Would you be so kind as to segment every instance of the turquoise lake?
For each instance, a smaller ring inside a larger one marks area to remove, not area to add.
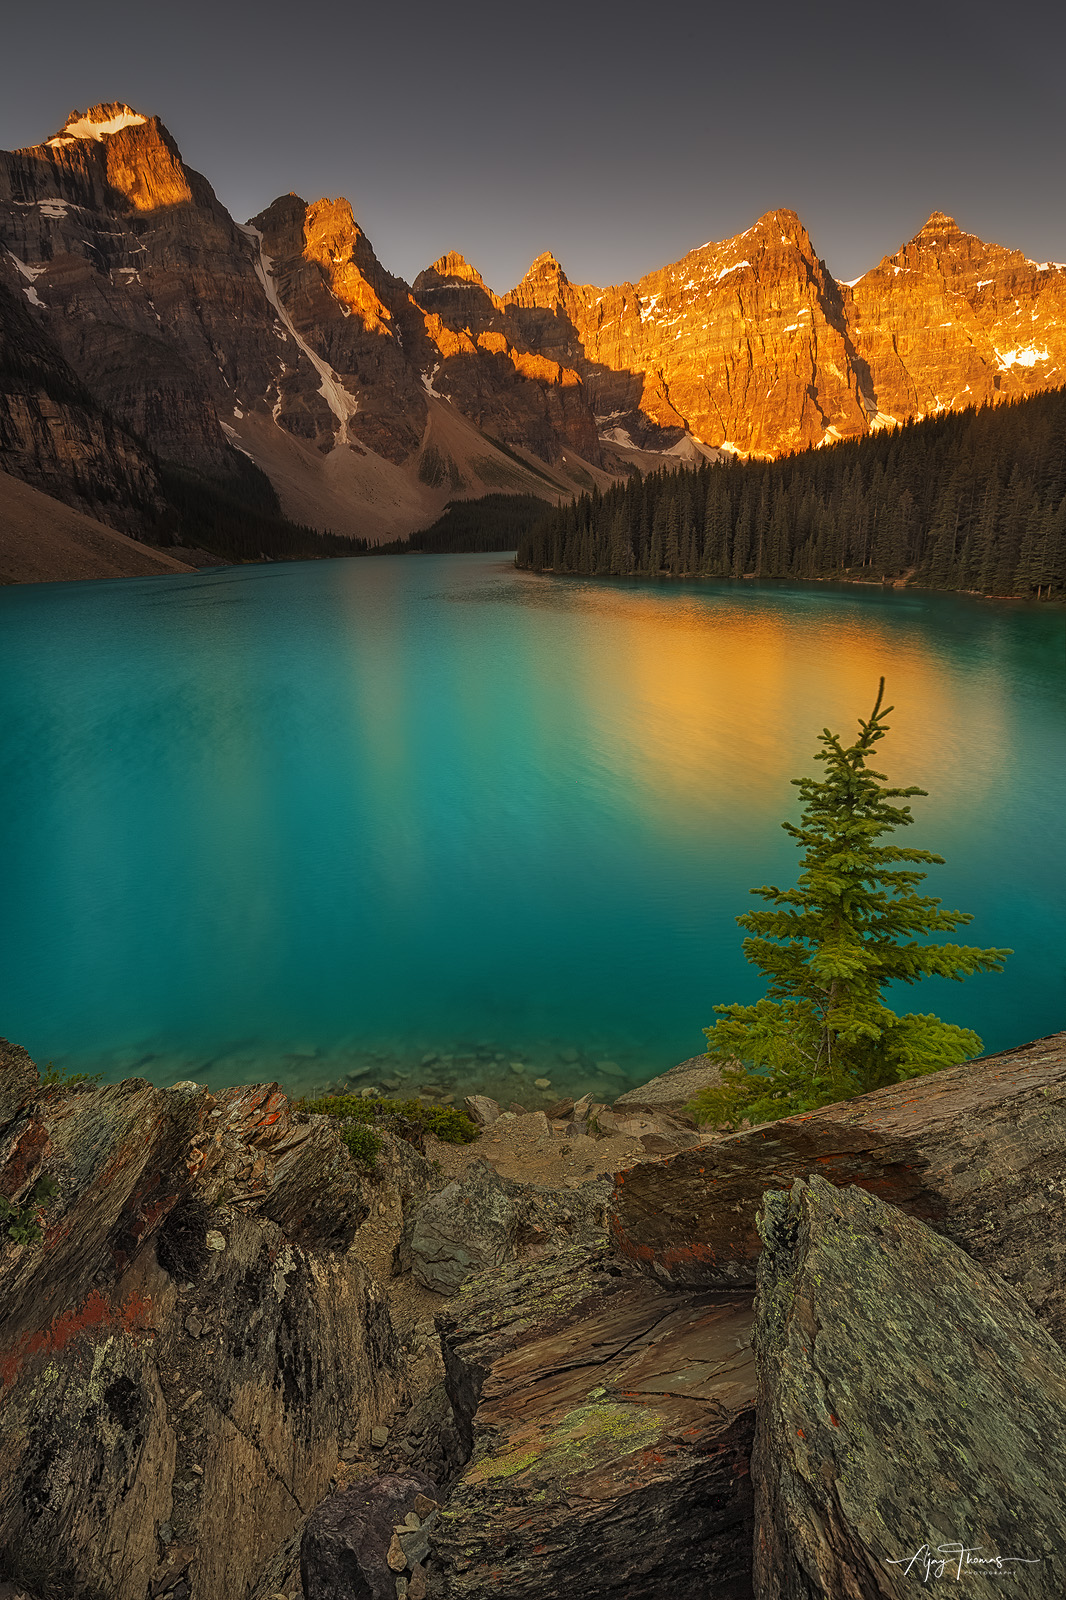
[[[714,1005],[761,993],[734,921],[754,884],[793,881],[797,854],[778,823],[797,814],[792,777],[810,771],[822,726],[850,733],[887,676],[892,732],[880,749],[891,779],[928,788],[904,841],[945,854],[927,888],[976,918],[963,940],[1015,948],[1005,974],[907,989],[895,1003],[973,1026],[994,1051],[1065,1026],[1062,918],[1066,894],[1062,612],[938,594],[777,583],[683,584],[548,578],[516,571],[507,555],[384,558],[215,570],[201,575],[0,589],[1,1031],[43,1063],[167,1083],[189,1077],[215,1085],[274,1077],[300,1091],[344,1081],[412,1092],[426,1082],[461,1093],[477,1085],[532,1104],[584,1086],[617,1091],[700,1051]]]

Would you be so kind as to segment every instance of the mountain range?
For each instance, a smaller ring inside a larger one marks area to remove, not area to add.
[[[604,288],[571,283],[553,254],[541,255],[510,294],[498,296],[461,254],[445,253],[409,285],[383,268],[347,201],[282,196],[245,224],[235,222],[159,120],[114,102],[73,113],[51,139],[0,156],[0,464],[10,475],[122,533],[168,544],[168,483],[174,473],[316,529],[380,543],[428,525],[448,501],[508,491],[560,502],[633,471],[731,453],[767,458],[974,404],[1022,396],[1066,383],[1066,266],[982,241],[939,212],[902,248],[850,284],[834,279],[793,211],[773,210],[736,238],[706,244],[638,281]]]

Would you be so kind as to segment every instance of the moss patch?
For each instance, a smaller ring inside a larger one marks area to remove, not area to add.
[[[584,1405],[568,1413],[546,1432],[541,1442],[535,1445],[524,1439],[520,1446],[501,1455],[483,1458],[469,1469],[463,1482],[470,1487],[513,1478],[528,1471],[533,1485],[569,1479],[595,1469],[612,1460],[651,1446],[661,1436],[662,1420],[658,1413],[645,1407],[609,1402]]]

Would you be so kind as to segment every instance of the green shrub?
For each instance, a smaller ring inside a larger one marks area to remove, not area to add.
[[[324,1114],[350,1123],[377,1124],[387,1127],[395,1120],[412,1125],[423,1133],[431,1133],[441,1141],[459,1144],[470,1143],[479,1137],[480,1129],[465,1112],[451,1106],[427,1106],[418,1100],[368,1099],[358,1095],[337,1095],[295,1102],[298,1109],[311,1114]]]
[[[350,1120],[341,1125],[340,1135],[350,1154],[354,1160],[371,1169],[377,1166],[377,1159],[382,1147],[382,1139],[366,1122]]]
[[[44,1088],[68,1088],[93,1086],[101,1082],[102,1073],[71,1072],[67,1069],[55,1067],[50,1060],[40,1075],[40,1085]]]
[[[45,1176],[37,1181],[24,1203],[20,1206],[0,1195],[0,1231],[17,1244],[30,1244],[39,1242],[43,1235],[39,1220],[39,1211],[59,1193],[59,1186],[51,1177]]]

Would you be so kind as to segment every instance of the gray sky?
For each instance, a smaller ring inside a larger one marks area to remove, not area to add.
[[[462,251],[500,293],[510,288],[540,251],[552,248],[573,280],[603,284],[634,278],[702,243],[735,234],[773,206],[795,208],[836,276],[851,279],[911,236],[934,208],[953,214],[964,228],[1042,259],[1066,261],[1066,128],[1062,76],[1066,47],[1066,7],[902,0],[891,6],[816,7],[800,3],[598,4],[544,0],[518,8],[467,0],[409,0],[405,6],[321,0],[314,6],[196,0],[181,6],[52,0],[48,6],[10,8],[5,18],[0,147],[33,144],[56,131],[70,109],[116,98],[160,117],[240,222],[289,189],[307,198],[347,196],[384,265],[408,279],[448,248]]]

